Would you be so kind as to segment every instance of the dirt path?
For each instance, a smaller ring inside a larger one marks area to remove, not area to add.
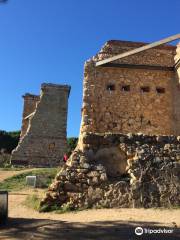
[[[180,209],[162,209],[164,210],[156,209],[102,209],[98,209],[87,210],[75,212],[61,214],[53,213],[40,213],[32,209],[25,207],[23,204],[27,195],[37,194],[42,196],[44,192],[43,190],[33,190],[29,189],[29,190],[18,192],[14,192],[9,195],[9,216],[13,218],[29,218],[30,215],[34,219],[43,219],[58,220],[62,220],[72,222],[79,222],[86,223],[84,222],[102,221],[106,219],[108,221],[115,221],[119,220],[126,221],[151,222],[161,225],[172,227],[176,223],[180,228]]]
[[[148,228],[156,228],[163,227],[171,229],[175,231],[172,235],[155,235],[156,239],[172,239],[174,240],[179,239],[179,232],[175,226],[180,227],[180,209],[175,210],[143,209],[108,209],[90,210],[75,212],[61,214],[53,213],[40,213],[23,205],[24,201],[28,195],[36,194],[40,195],[44,194],[42,190],[35,190],[29,189],[29,190],[18,192],[12,192],[9,196],[9,221],[8,225],[0,230],[0,239],[7,240],[13,240],[30,239],[35,240],[54,239],[73,240],[79,239],[88,240],[95,239],[112,240],[110,239],[134,240],[136,236],[134,232],[136,226],[140,226]],[[153,238],[149,238],[148,234],[142,239],[155,239]]]
[[[170,240],[168,239],[176,240],[180,239],[180,234],[179,230],[180,224],[180,209],[176,209],[170,210],[166,209],[162,210],[158,209],[108,209],[88,210],[61,214],[53,213],[40,213],[23,205],[27,195],[37,194],[41,197],[44,193],[44,191],[39,189],[30,189],[18,192],[13,192],[9,194],[9,220],[7,226],[0,226],[0,239],[5,240],[51,240],[61,239],[64,240],[85,240],[90,240],[94,239],[97,240],[101,239],[106,240],[128,240],[142,239]],[[171,234],[162,234],[151,236],[148,234],[143,234],[143,238],[136,236],[134,231],[138,225],[144,229],[147,228],[155,229],[164,228],[175,231]]]
[[[14,171],[10,171],[0,170],[0,182],[1,182],[8,178],[12,177],[16,175],[18,175],[22,173],[25,173],[36,169],[23,169],[25,170],[20,170],[16,171],[18,170]]]

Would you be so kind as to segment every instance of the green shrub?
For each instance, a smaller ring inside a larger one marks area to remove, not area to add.
[[[25,202],[24,200],[24,205],[35,210],[39,210],[40,202],[41,198],[40,200],[40,196],[39,198],[38,195],[34,194],[33,195],[29,195],[27,196]]]
[[[7,153],[5,153],[2,151],[1,150],[0,157],[0,167],[3,168],[7,168],[11,167],[10,159],[11,155]]]
[[[65,205],[60,206],[56,204],[52,205],[53,206],[49,206],[45,204],[41,206],[39,206],[39,212],[50,212],[54,211],[56,213],[60,214],[72,211],[74,211],[74,209],[73,209],[67,204],[63,204]]]
[[[76,147],[78,142],[78,138],[72,137],[67,139],[68,148],[68,152],[71,153]]]
[[[8,132],[1,130],[0,131],[0,151],[3,150],[5,150],[3,151],[10,154],[11,153],[13,149],[15,149],[18,144],[20,136],[20,131]]]

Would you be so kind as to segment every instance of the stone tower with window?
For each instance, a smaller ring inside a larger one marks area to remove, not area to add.
[[[165,135],[180,135],[180,102],[179,97],[180,93],[179,76],[179,52],[180,46],[165,45],[156,47],[115,61],[113,63],[109,63],[96,67],[95,63],[99,61],[136,48],[147,45],[145,43],[122,41],[115,41],[113,40],[106,43],[97,55],[85,63],[84,78],[84,85],[82,114],[81,131],[81,136],[84,132],[103,133],[137,133]]]

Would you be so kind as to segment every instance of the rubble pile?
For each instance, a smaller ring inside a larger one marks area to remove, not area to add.
[[[105,207],[109,208],[126,207],[170,207],[180,205],[180,187],[179,183],[180,179],[180,138],[173,136],[149,136],[141,134],[129,134],[125,135],[119,134],[106,134],[102,135],[88,133],[84,138],[82,142],[83,146],[83,151],[77,148],[73,153],[66,164],[61,169],[54,181],[50,186],[46,195],[41,202],[41,207],[45,206],[50,209],[52,206],[65,207],[72,209],[92,208],[93,207],[98,208]],[[126,154],[127,158],[126,174],[114,177],[108,175],[108,170],[102,164],[98,162],[96,156],[98,152],[105,147],[110,148],[114,147],[118,148]]]

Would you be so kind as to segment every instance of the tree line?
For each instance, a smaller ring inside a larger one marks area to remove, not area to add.
[[[3,130],[0,130],[0,149],[1,153],[3,151],[7,153],[11,153],[14,148],[18,145],[18,143],[20,136],[20,131],[17,131],[7,132]]]
[[[20,131],[15,131],[7,132],[3,130],[0,130],[0,152],[3,152],[11,154],[12,150],[15,149],[18,144],[20,136]],[[68,147],[68,151],[72,152],[76,146],[79,138],[71,137],[67,139]]]

